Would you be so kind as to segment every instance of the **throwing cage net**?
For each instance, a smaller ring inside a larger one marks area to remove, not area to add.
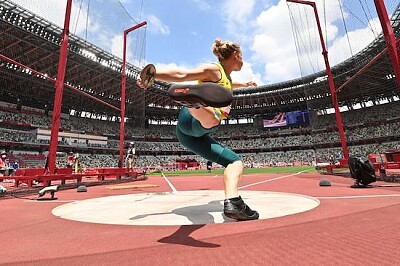
[[[57,164],[61,153],[65,154],[73,150],[90,153],[86,147],[97,147],[97,151],[101,153],[102,147],[107,155],[111,154],[109,166],[118,166],[119,133],[121,102],[121,83],[123,64],[124,31],[140,23],[142,10],[142,1],[131,1],[132,10],[127,10],[122,1],[116,0],[105,1],[95,0],[73,0],[69,26],[68,51],[61,108],[60,131],[58,135]],[[22,119],[21,126],[25,132],[26,127],[41,128],[22,134],[18,141],[30,143],[25,149],[33,149],[39,151],[37,167],[46,168],[45,154],[48,150],[49,139],[38,139],[51,131],[55,92],[55,83],[57,78],[67,1],[63,0],[47,1],[21,0],[8,1],[0,1],[0,48],[0,70],[2,78],[0,82],[0,109],[7,111],[13,108],[19,111],[18,119]],[[126,81],[125,136],[133,137],[145,124],[145,92],[136,85],[136,79],[145,63],[146,27],[141,27],[129,33],[126,43]],[[12,138],[8,131],[3,134],[8,145]],[[87,167],[91,167],[90,157],[95,155],[87,154],[85,159]],[[99,132],[106,133],[108,140],[97,136]],[[74,137],[65,136],[64,131],[73,132]],[[21,167],[33,167],[28,164]],[[132,141],[127,137],[125,142]],[[1,116],[0,120],[7,119]]]
[[[93,98],[96,98],[118,108],[120,107],[122,62],[123,52],[123,36],[125,30],[139,23],[141,15],[142,3],[138,0],[135,10],[127,10],[121,1],[73,0],[69,28],[69,47],[65,78],[65,83],[72,86],[85,93],[84,97],[66,88],[63,97],[63,113],[78,116],[111,120],[118,120],[119,113]],[[3,1],[2,8],[3,23],[7,22],[20,29],[38,35],[56,46],[50,48],[35,39],[26,41],[25,46],[18,46],[18,49],[3,49],[2,54],[38,72],[34,74],[30,70],[15,66],[8,62],[8,68],[26,72],[24,79],[31,79],[31,84],[41,84],[32,87],[33,96],[44,105],[53,106],[54,86],[53,81],[46,84],[37,80],[37,76],[53,78],[57,77],[57,65],[62,32],[66,10],[66,0],[54,1],[14,0],[16,1]],[[145,51],[146,27],[141,27],[127,35],[126,52],[127,65],[126,108],[126,116],[127,122],[140,127],[144,125],[144,92],[135,86],[135,80],[141,67],[145,65]],[[26,92],[15,88],[14,93],[16,97],[26,101]],[[19,42],[23,36],[11,36],[4,47],[11,44]],[[37,57],[35,61],[28,55],[25,60],[21,55],[33,53]],[[104,73],[115,72],[112,76]]]
[[[391,120],[396,114],[400,91],[397,86],[383,33],[373,1],[364,1],[336,0],[334,1],[316,1],[317,13],[319,17],[320,31],[318,29],[316,17],[312,6],[299,3],[288,3],[289,10],[297,52],[298,61],[304,83],[304,94],[311,125],[307,142],[313,147],[315,163],[336,164],[344,157],[346,147],[350,155],[355,154],[366,156],[377,151],[392,148],[398,144],[396,137],[397,120]],[[395,32],[398,38],[399,7],[398,1],[384,1]],[[337,96],[337,105],[340,112],[336,111],[323,54],[323,44],[326,48],[328,61],[332,71],[334,90]],[[341,138],[340,129],[341,123],[343,127],[343,138]],[[387,119],[388,123],[381,123]],[[348,111],[352,111],[350,116]]]

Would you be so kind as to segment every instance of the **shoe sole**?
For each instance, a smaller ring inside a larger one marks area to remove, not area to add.
[[[217,84],[213,83],[204,83],[200,84],[188,85],[176,84],[172,85],[168,90],[168,94],[171,99],[189,108],[194,107],[204,107],[208,106],[215,107],[222,107],[229,106],[233,100],[233,96],[231,92],[227,89]]]
[[[257,211],[254,215],[250,216],[245,215],[240,213],[236,213],[224,212],[224,215],[229,218],[234,219],[238,221],[256,220],[259,219],[259,214]]]

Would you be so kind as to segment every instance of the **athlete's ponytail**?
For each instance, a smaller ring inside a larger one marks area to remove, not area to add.
[[[240,47],[239,44],[233,42],[225,41],[221,41],[220,39],[216,39],[213,44],[212,47],[213,54],[217,57],[219,61],[229,58],[233,53],[235,51],[240,51]]]

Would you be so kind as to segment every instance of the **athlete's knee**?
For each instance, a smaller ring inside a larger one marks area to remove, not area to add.
[[[227,166],[231,166],[230,165],[237,167],[238,168],[244,168],[244,165],[242,161],[241,160],[237,160],[232,162]]]
[[[224,175],[228,178],[237,178],[241,176],[243,172],[244,166],[242,162],[243,161],[234,161],[226,166],[224,173]]]
[[[227,167],[229,166],[234,167],[232,166],[238,167],[242,167],[243,169],[243,164],[240,157],[230,149],[223,149],[225,150],[221,153],[219,158],[218,161],[222,166]]]

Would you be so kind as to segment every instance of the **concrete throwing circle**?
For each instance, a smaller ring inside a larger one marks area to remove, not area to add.
[[[222,223],[235,221],[226,217],[222,214],[223,210],[223,205],[224,191],[205,190],[203,191],[185,191],[162,193],[152,193],[134,194],[104,197],[71,202],[57,207],[52,210],[53,215],[66,219],[77,221],[106,224],[131,225],[180,225],[203,224]],[[261,191],[239,191],[245,202],[253,209],[258,211],[260,215],[260,219],[274,218],[304,212],[316,208],[319,204],[319,200],[309,196],[296,194]]]

